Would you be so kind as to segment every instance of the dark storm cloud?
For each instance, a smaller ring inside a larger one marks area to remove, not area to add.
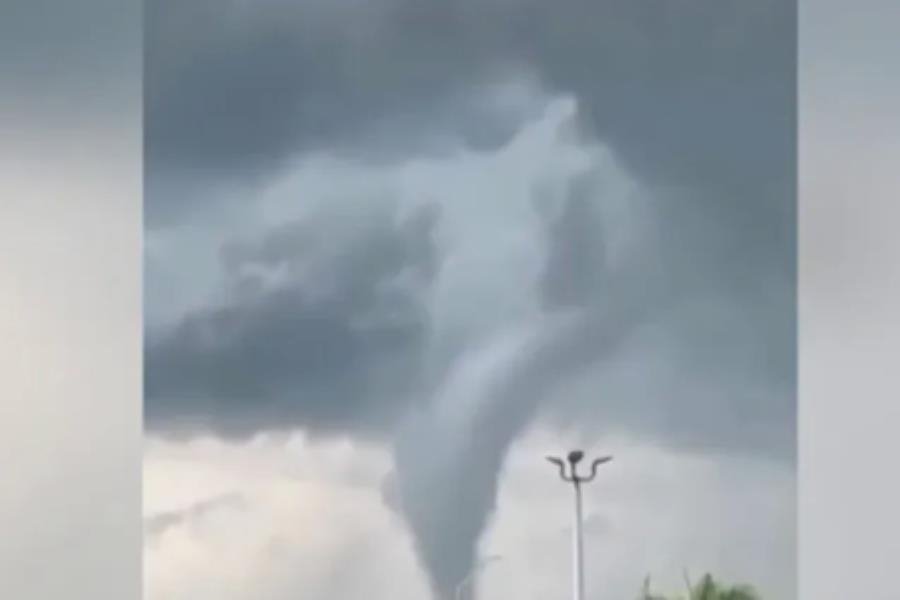
[[[192,0],[187,3],[159,0],[147,4],[147,145],[149,164],[188,170],[209,170],[213,176],[254,177],[276,166],[287,156],[305,150],[340,148],[352,154],[363,152],[371,159],[393,153],[407,153],[429,146],[440,134],[461,133],[470,141],[489,143],[512,133],[515,124],[503,124],[503,114],[494,112],[493,119],[482,118],[483,108],[467,87],[483,84],[491,53],[474,48],[460,49],[444,29],[442,18],[449,11],[434,4],[429,10],[380,2],[354,4],[264,2],[247,11],[207,0]],[[366,139],[377,137],[377,147],[366,148]]]
[[[781,458],[793,457],[796,427],[795,392],[796,318],[792,252],[789,245],[794,236],[777,217],[745,196],[712,198],[692,193],[650,190],[653,224],[645,231],[640,250],[618,265],[609,256],[610,215],[602,212],[603,177],[589,173],[572,181],[559,209],[547,228],[548,255],[539,288],[546,310],[579,309],[596,319],[626,319],[632,326],[613,353],[599,352],[586,339],[578,362],[591,366],[580,373],[574,367],[568,372],[575,379],[584,378],[583,390],[556,391],[551,412],[569,422],[573,418],[592,434],[619,427],[683,447],[707,447],[763,453]]]
[[[208,0],[154,0],[148,4],[146,26],[147,152],[151,179],[170,171],[206,172],[212,177],[261,176],[293,154],[309,150],[344,151],[373,158],[429,148],[445,137],[483,146],[497,145],[515,131],[516,116],[490,105],[483,84],[530,71],[550,91],[574,93],[580,101],[585,128],[609,143],[641,179],[738,191],[766,183],[778,186],[777,203],[791,189],[794,147],[794,4],[777,0],[688,0],[676,3],[653,0],[566,0],[562,2],[473,0],[424,4],[413,0],[378,0],[371,2],[260,2],[247,9]],[[152,214],[165,208],[162,197],[149,207]]]
[[[305,424],[315,429],[375,431],[389,422],[404,406],[415,377],[428,327],[422,295],[436,268],[431,235],[438,214],[427,207],[397,223],[390,212],[365,211],[361,214],[329,215],[283,226],[256,243],[228,245],[223,253],[233,297],[221,307],[204,309],[187,316],[175,330],[149,340],[146,349],[146,386],[148,427],[178,429],[180,424],[242,435],[264,428]],[[266,272],[281,272],[282,282],[271,287],[265,282]]]
[[[573,312],[583,315],[582,336],[555,346],[560,354],[526,370],[534,405],[551,398],[547,411],[559,418],[576,419],[596,433],[619,427],[683,446],[706,446],[791,456],[794,433],[794,286],[790,275],[791,257],[778,247],[780,224],[760,222],[748,231],[738,225],[753,211],[722,210],[691,195],[645,193],[644,206],[652,217],[635,250],[618,257],[609,237],[620,230],[606,206],[603,172],[588,172],[571,180],[553,210],[546,211],[545,237],[535,240],[544,256],[544,269],[535,287],[518,290],[525,296],[538,295],[546,314]],[[222,432],[244,434],[275,426],[387,432],[408,410],[412,392],[422,401],[433,397],[458,355],[423,372],[431,335],[432,308],[426,290],[442,261],[432,237],[439,213],[424,209],[396,226],[391,212],[359,205],[328,211],[322,216],[282,226],[251,244],[225,244],[222,255],[231,292],[231,302],[188,315],[172,334],[150,340],[147,349],[147,423],[155,430],[199,423]],[[602,332],[612,320],[627,326],[611,350]],[[534,375],[552,371],[546,382],[535,383]],[[465,338],[461,352],[468,352],[477,341]],[[560,388],[587,377],[580,389]],[[268,277],[283,283],[267,289]],[[626,378],[636,370],[640,380]]]
[[[548,223],[548,253],[540,292],[545,306],[549,308],[576,307],[591,303],[602,293],[602,275],[605,271],[605,260],[604,241],[600,235],[599,222],[592,200],[588,180],[581,178],[574,183],[563,203],[561,213]]]

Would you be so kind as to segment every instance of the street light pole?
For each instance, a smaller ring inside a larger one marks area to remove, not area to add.
[[[558,457],[548,456],[547,460],[558,466],[560,476],[562,480],[573,484],[575,496],[573,531],[573,600],[584,600],[583,544],[582,521],[582,483],[590,482],[595,478],[598,466],[610,461],[612,457],[608,456],[595,459],[591,464],[590,473],[586,476],[579,475],[577,471],[577,465],[584,457],[584,452],[576,450],[569,453],[566,461]],[[568,464],[568,471],[565,465]]]
[[[583,600],[584,594],[583,545],[582,516],[582,494],[580,481],[573,476],[573,482],[575,501],[575,506],[573,528],[573,553],[574,571],[573,575],[574,579],[574,596],[575,600]]]
[[[491,555],[480,560],[471,570],[464,579],[459,582],[455,590],[454,596],[455,600],[462,600],[465,587],[470,584],[477,573],[491,563],[501,560],[501,555]]]

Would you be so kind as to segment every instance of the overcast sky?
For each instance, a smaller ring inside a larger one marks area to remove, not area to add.
[[[147,579],[150,600],[317,597],[340,599],[448,595],[483,553],[505,555],[479,582],[483,597],[553,598],[568,590],[568,496],[541,457],[577,443],[617,457],[588,497],[589,598],[628,597],[649,571],[677,590],[683,567],[755,583],[773,599],[793,599],[795,411],[795,27],[793,3],[776,0],[602,1],[462,0],[440,4],[395,0],[325,2],[150,0],[146,16],[146,154],[145,237]]]

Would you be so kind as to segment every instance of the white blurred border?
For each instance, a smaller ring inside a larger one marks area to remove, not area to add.
[[[141,3],[134,0],[8,0],[0,4],[0,468],[0,598],[28,600],[127,600],[140,597],[141,502]]]
[[[800,600],[898,599],[896,573],[900,563],[900,390],[900,244],[897,233],[900,226],[900,104],[900,4],[893,0],[800,0],[799,257],[800,274],[799,373],[800,410],[799,593]]]

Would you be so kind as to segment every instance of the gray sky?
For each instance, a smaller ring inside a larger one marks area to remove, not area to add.
[[[676,455],[724,461],[762,461],[793,473],[795,417],[794,19],[792,3],[697,0],[665,5],[654,2],[464,1],[426,7],[406,0],[326,3],[158,1],[148,3],[146,30],[146,423],[151,437],[212,435],[232,445],[266,432],[301,430],[316,438],[346,437],[387,451],[391,467],[378,487],[411,535],[411,545],[435,589],[444,594],[469,569],[504,488],[503,467],[511,447],[534,428],[594,444],[615,435]],[[792,533],[771,542],[792,545]]]

